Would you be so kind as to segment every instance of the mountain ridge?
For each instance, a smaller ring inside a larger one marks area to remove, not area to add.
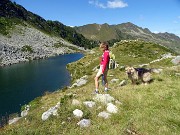
[[[115,25],[110,25],[106,23],[102,24],[89,24],[81,26],[75,27],[74,27],[78,33],[79,33],[85,36],[86,38],[94,40],[98,40],[102,41],[107,40],[112,41],[110,40],[115,40],[140,39],[147,41],[158,43],[171,49],[177,52],[178,53],[180,53],[180,38],[174,34],[172,33],[164,32],[166,33],[157,33],[157,34],[152,32],[147,28],[143,28],[136,25],[130,22],[126,22],[128,23],[123,23]],[[98,27],[99,29],[96,28]],[[92,30],[89,30],[90,29]]]

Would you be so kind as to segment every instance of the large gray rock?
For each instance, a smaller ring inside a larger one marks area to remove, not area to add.
[[[58,115],[57,110],[58,112],[58,108],[60,108],[60,102],[58,102],[56,106],[52,107],[47,111],[42,114],[42,117],[41,117],[43,121],[47,120],[51,115],[57,116]]]

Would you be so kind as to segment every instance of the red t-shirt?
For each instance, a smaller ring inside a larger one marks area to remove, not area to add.
[[[109,50],[105,50],[101,58],[100,66],[102,66],[102,73],[104,73],[105,69],[108,68],[110,58],[109,54]]]

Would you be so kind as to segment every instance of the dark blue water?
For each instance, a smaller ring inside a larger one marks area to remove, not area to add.
[[[37,60],[30,62],[18,64],[7,67],[0,68],[0,116],[2,115],[14,113],[19,112],[22,105],[26,104],[35,98],[39,96],[42,96],[46,91],[52,92],[60,88],[70,85],[70,75],[66,68],[66,65],[71,62],[77,61],[79,59],[83,57],[83,54],[77,53],[75,54],[67,54],[49,58],[50,59]]]

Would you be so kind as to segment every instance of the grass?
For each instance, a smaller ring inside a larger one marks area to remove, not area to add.
[[[12,30],[13,29],[15,28],[15,25],[20,24],[21,24],[21,21],[18,19],[14,18],[8,19],[10,18],[0,17],[0,34],[5,35],[3,36],[8,36],[8,35]]]
[[[109,86],[111,89],[108,93],[123,104],[116,104],[119,110],[117,114],[112,114],[110,118],[106,120],[98,117],[97,116],[99,112],[106,110],[106,105],[97,102],[95,108],[88,108],[84,106],[82,102],[89,100],[93,100],[93,95],[91,94],[94,89],[94,77],[96,73],[92,71],[99,61],[99,57],[101,55],[95,47],[95,54],[88,54],[82,59],[67,66],[70,71],[73,75],[73,80],[74,80],[88,74],[88,83],[84,86],[72,88],[65,88],[52,93],[45,93],[44,96],[38,98],[31,102],[30,103],[31,107],[27,116],[23,118],[15,124],[7,126],[0,131],[0,135],[22,135],[26,134],[43,135],[52,134],[56,135],[60,134],[71,135],[78,135],[82,134],[91,135],[97,135],[101,134],[108,135],[128,135],[132,134],[141,135],[175,135],[180,134],[180,117],[179,113],[180,107],[180,83],[180,77],[175,74],[180,72],[180,66],[172,67],[169,59],[148,66],[164,68],[160,74],[153,74],[153,82],[148,85],[131,85],[125,74],[124,70],[119,69],[110,69],[108,73]],[[80,119],[74,117],[72,112],[77,108],[80,109],[84,112],[83,118],[87,118],[91,119],[91,126],[87,128],[80,128],[77,124]],[[44,121],[41,120],[41,115],[51,107],[57,104],[57,102],[61,102],[61,106],[58,112],[59,116],[51,116],[48,120]],[[111,48],[117,59],[121,65],[128,65],[129,63],[130,56],[124,52],[115,52],[114,48]],[[82,104],[75,106],[71,104],[73,99],[79,100]],[[118,84],[125,79],[129,82],[121,88]],[[112,84],[110,80],[116,78],[120,81]],[[159,53],[155,56],[152,56],[152,59],[160,57],[161,53]],[[141,64],[138,58],[134,61],[134,64]],[[143,63],[151,60],[145,57]],[[160,49],[159,52],[168,53],[162,49]],[[116,48],[122,50],[123,45]],[[103,88],[100,84],[100,89],[102,93]],[[124,53],[123,58],[120,54]]]
[[[33,50],[31,46],[27,45],[23,46],[21,49],[21,51],[26,52],[33,53]]]

